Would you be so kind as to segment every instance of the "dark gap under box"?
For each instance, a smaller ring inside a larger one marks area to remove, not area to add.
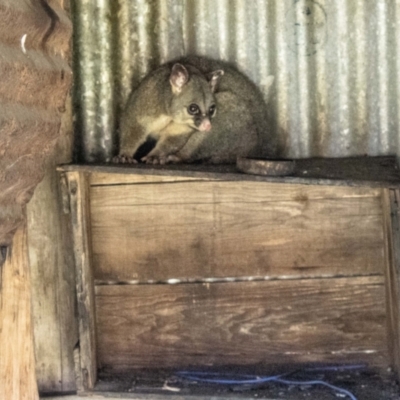
[[[71,216],[77,277],[80,340],[76,355],[80,391],[96,390],[99,370],[116,377],[145,369],[216,368],[222,366],[283,365],[368,363],[372,367],[385,369],[392,365],[398,373],[400,365],[399,332],[399,242],[398,205],[400,182],[395,157],[368,158],[297,160],[294,175],[287,177],[266,177],[240,173],[232,166],[168,166],[70,165],[59,167],[65,210]]]

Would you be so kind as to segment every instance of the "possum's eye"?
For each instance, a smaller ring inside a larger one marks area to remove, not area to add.
[[[215,114],[216,106],[217,105],[214,105],[210,106],[209,110],[209,114],[211,117]]]
[[[193,103],[188,106],[188,113],[192,115],[196,115],[200,114],[200,109],[198,105]]]

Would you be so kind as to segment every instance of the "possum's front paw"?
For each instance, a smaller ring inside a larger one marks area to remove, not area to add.
[[[175,164],[180,163],[182,162],[182,158],[179,157],[175,155],[169,155],[167,158],[167,163],[170,163]]]
[[[158,164],[163,165],[167,163],[167,156],[163,155],[148,155],[146,156],[141,158],[141,161],[147,164],[157,165]]]
[[[169,164],[174,164],[181,163],[182,159],[179,157],[175,155],[155,155],[151,156],[145,156],[140,160],[148,164],[152,164],[154,165],[158,164],[162,165]]]
[[[137,160],[132,157],[124,155],[119,155],[112,158],[113,163],[130,164],[136,164],[138,163]]]

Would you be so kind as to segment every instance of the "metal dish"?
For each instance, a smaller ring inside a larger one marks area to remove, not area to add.
[[[293,173],[295,168],[295,160],[278,160],[256,159],[244,158],[238,157],[236,164],[238,170],[244,173],[249,174],[268,176],[285,176],[289,175]]]

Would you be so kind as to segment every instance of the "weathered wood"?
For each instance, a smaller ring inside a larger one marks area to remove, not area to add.
[[[78,341],[74,262],[69,217],[62,212],[61,198],[58,188],[58,177],[54,168],[49,169],[48,165],[45,177],[36,190],[27,210],[29,254],[32,276],[33,309],[37,379],[40,392],[59,392],[72,391],[76,389],[72,352],[75,345]]]
[[[36,373],[40,393],[49,392],[53,393],[74,391],[76,387],[72,351],[78,341],[78,335],[74,262],[70,219],[63,211],[63,200],[68,199],[67,179],[63,179],[64,185],[60,185],[59,174],[56,170],[56,165],[62,160],[66,161],[72,159],[73,137],[71,104],[68,100],[65,114],[62,120],[61,134],[56,146],[55,154],[47,160],[44,166],[45,174],[43,181],[38,185],[32,198],[27,207],[28,238],[29,254],[31,268],[33,317],[35,338]],[[65,196],[60,188],[64,187]]]
[[[131,184],[162,183],[168,183],[184,181],[195,181],[210,180],[207,178],[185,177],[176,176],[160,175],[130,174],[107,173],[92,173],[94,174],[89,174],[91,186],[114,185]]]
[[[22,227],[18,230],[8,251],[5,263],[1,266],[0,289],[0,399],[15,400],[35,400],[39,399],[35,371],[35,367],[33,333],[31,311],[31,291],[26,228]]]
[[[68,181],[66,175],[66,173],[60,173],[59,176],[59,184],[61,196],[62,210],[64,214],[69,214],[70,212],[70,205],[68,187]]]
[[[83,375],[81,367],[80,350],[80,348],[78,344],[74,349],[73,353],[74,361],[74,365],[76,384],[76,389],[78,393],[80,393],[84,391],[83,380]]]
[[[151,168],[145,166],[123,167],[103,167],[81,166],[64,168],[68,176],[73,224],[84,221],[78,232],[87,232],[86,247],[90,250],[88,237],[92,237],[93,261],[84,261],[85,268],[93,265],[96,282],[165,281],[172,278],[199,280],[207,278],[258,277],[254,282],[195,283],[174,285],[97,285],[95,298],[83,307],[97,322],[98,367],[118,372],[141,368],[197,366],[233,364],[324,362],[365,362],[385,368],[388,360],[384,287],[385,237],[381,186],[390,186],[386,180],[367,188],[365,180],[343,182],[336,175],[331,182],[358,187],[328,187],[320,184],[331,179],[318,179],[318,186],[308,186],[313,180],[300,178],[285,185],[231,172],[169,167]],[[85,200],[79,202],[89,207],[87,183],[90,174],[90,217],[84,212],[79,218],[74,201],[74,181],[85,182]],[[81,338],[81,366],[88,351]],[[266,278],[292,278],[288,280],[260,280]],[[96,311],[87,311],[95,303]],[[89,352],[95,338],[91,336]]]
[[[293,174],[295,170],[295,160],[277,160],[255,159],[239,157],[236,163],[238,170],[247,174],[252,174],[266,176],[287,176]]]
[[[184,164],[160,166],[134,165],[107,164],[99,165],[65,165],[58,168],[62,171],[78,171],[94,173],[133,174],[191,177],[213,179],[223,179],[233,181],[250,181],[290,183],[320,185],[348,186],[387,187],[400,188],[400,176],[398,170],[396,157],[353,157],[355,158],[313,159],[302,159],[296,160],[296,166],[293,176],[287,177],[265,177],[238,173],[235,166],[229,165],[212,166],[202,165]]]
[[[59,397],[46,397],[42,400],[83,400],[86,398],[96,400],[119,400],[123,399],[140,400],[231,400],[235,398],[242,400],[254,400],[254,397],[244,397],[243,394],[228,397],[215,395],[205,395],[171,394],[166,391],[162,394],[151,393],[147,394],[133,393],[117,393],[113,392],[95,393],[85,393],[83,397],[75,395]],[[282,400],[275,398],[263,398],[263,400]]]
[[[400,205],[399,207],[400,193],[396,190],[383,190],[383,196],[384,218],[384,226],[386,243],[385,244],[385,255],[386,263],[385,274],[386,292],[389,354],[391,358],[391,362],[400,378],[400,309],[399,307],[400,295],[400,225],[399,219]]]
[[[159,180],[138,186],[121,184],[118,175],[114,175],[115,179],[115,186],[111,180],[106,187],[91,187],[91,198],[100,205],[107,206],[126,206],[131,198],[135,198],[133,204],[148,205],[186,203],[193,203],[193,197],[197,198],[197,203],[211,202],[215,195],[223,201],[228,202],[247,203],[281,201],[296,201],[304,203],[308,201],[329,198],[334,199],[368,197],[379,197],[382,189],[358,187],[340,187],[297,185],[284,185],[279,183],[261,182],[212,180],[191,181],[187,180],[171,182],[162,181],[168,177],[163,177]],[[155,190],[163,192],[161,197]],[[141,183],[140,178],[133,177]],[[153,194],[149,200],[149,193]],[[164,186],[159,187],[158,182]]]
[[[383,277],[362,277],[356,278],[293,280],[265,282],[248,282],[166,285],[113,285],[96,287],[96,305],[98,329],[98,352],[100,365],[115,371],[124,371],[136,368],[152,368],[217,365],[245,365],[261,363],[335,362],[365,362],[379,366],[387,365],[386,325]]]
[[[88,389],[93,388],[96,381],[97,374],[96,339],[95,314],[93,281],[91,263],[92,258],[90,240],[91,234],[89,208],[89,193],[88,180],[86,174],[79,172],[72,172],[67,174],[70,197],[71,216],[73,237],[76,272],[79,324],[80,359],[81,367],[83,388]]]
[[[174,183],[91,187],[91,213],[95,279],[99,281],[140,281],[178,279],[194,279],[247,276],[322,276],[383,274],[384,256],[381,193],[379,189],[318,187],[251,182],[178,182]]]

